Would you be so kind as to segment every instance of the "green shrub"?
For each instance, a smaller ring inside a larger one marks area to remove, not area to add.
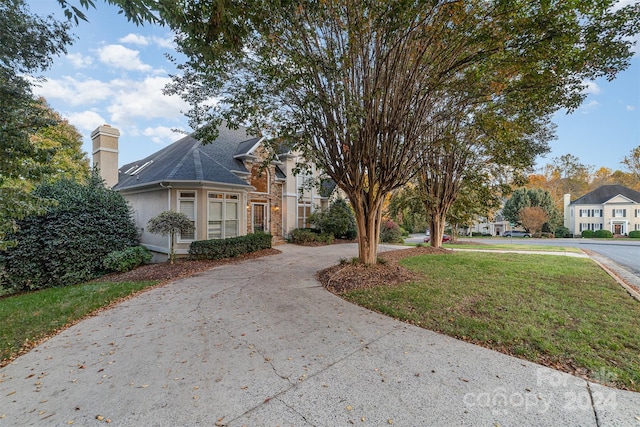
[[[310,216],[309,221],[322,233],[332,234],[335,238],[352,240],[357,236],[355,219],[352,210],[344,199],[339,198],[325,211],[316,211]]]
[[[78,284],[100,276],[106,272],[102,263],[107,254],[139,244],[138,231],[132,218],[132,210],[120,193],[106,188],[95,170],[85,184],[65,179],[39,186],[33,194],[54,201],[41,216],[29,216],[19,222],[20,229],[8,239],[17,241],[17,245],[1,253],[6,274],[0,279],[2,287],[16,291],[23,291]]]
[[[554,238],[555,236],[555,234],[550,232],[541,232],[540,235],[541,238]]]
[[[295,229],[290,232],[288,240],[292,243],[302,245],[306,244],[319,242],[320,243],[332,243],[334,239],[334,235],[327,233],[320,233],[306,229]]]
[[[602,229],[603,230],[598,230],[593,233],[593,237],[596,238],[612,238],[613,236],[612,232],[611,231]]]
[[[629,232],[628,236],[631,238],[640,238],[640,230],[636,230]]]
[[[479,237],[484,236],[484,234],[480,232],[472,232],[472,237]]]
[[[563,238],[570,237],[571,233],[569,229],[568,228],[563,226],[560,226],[556,228],[554,233],[556,238]]]
[[[592,238],[594,236],[594,232],[591,230],[583,230],[581,234],[582,237],[585,238]]]
[[[104,267],[108,270],[118,272],[124,272],[129,271],[143,264],[149,263],[153,257],[151,253],[145,246],[136,246],[134,247],[130,247],[120,251],[113,251],[106,256],[103,262]]]
[[[247,235],[224,239],[218,239],[195,241],[190,244],[189,253],[190,257],[194,259],[221,259],[234,257],[242,254],[254,252],[272,247],[272,238],[271,234],[265,233],[255,233]]]
[[[380,232],[380,241],[384,243],[403,243],[402,234],[402,230],[393,220],[388,220],[383,222]]]

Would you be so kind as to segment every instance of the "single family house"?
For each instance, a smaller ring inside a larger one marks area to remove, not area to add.
[[[564,194],[564,226],[568,228],[572,234],[578,236],[585,230],[609,230],[614,235],[626,235],[631,231],[640,230],[640,192],[631,189],[620,185],[604,185],[571,202],[570,194]]]
[[[295,176],[293,172],[301,158],[298,154],[285,150],[265,166],[266,153],[263,147],[263,138],[250,135],[245,128],[232,129],[222,126],[216,141],[206,145],[188,135],[143,159],[118,167],[118,149],[119,130],[104,124],[92,132],[94,166],[98,167],[106,185],[120,192],[133,208],[135,221],[141,232],[141,243],[154,252],[164,254],[169,252],[169,237],[148,233],[146,223],[161,212],[169,210],[182,212],[192,220],[196,231],[179,235],[176,240],[176,254],[187,254],[191,241],[228,238],[255,232],[268,232],[274,236],[274,243],[282,242],[291,229],[308,226],[308,218],[315,208],[327,208],[329,194],[306,184],[313,174]]]

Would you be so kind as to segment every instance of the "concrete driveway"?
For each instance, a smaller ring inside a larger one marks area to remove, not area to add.
[[[640,424],[640,394],[611,389],[581,379],[406,324],[347,303],[323,289],[315,279],[315,271],[356,255],[356,245],[347,244],[313,248],[282,245],[280,255],[223,266],[145,293],[73,326],[0,370],[0,426],[51,425],[101,425],[108,421],[115,426],[348,426],[353,425],[438,426],[551,425],[574,426],[636,426]]]

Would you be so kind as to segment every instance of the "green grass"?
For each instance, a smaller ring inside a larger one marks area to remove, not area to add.
[[[494,250],[532,251],[541,251],[564,252],[580,253],[582,251],[578,248],[547,245],[511,244],[507,243],[491,244],[479,244],[460,242],[462,243],[450,244],[445,243],[443,246],[448,248],[455,249],[457,248],[462,249],[471,249]]]
[[[640,303],[632,298],[591,260],[558,256],[464,252],[441,256],[428,255],[408,258],[401,261],[404,266],[424,276],[418,281],[394,287],[380,287],[346,293],[344,297],[355,303],[413,324],[472,342],[528,360],[588,376],[595,381],[640,392]]]
[[[27,348],[68,325],[117,300],[157,283],[158,282],[92,282],[84,284],[66,287],[53,288],[22,294],[0,298],[0,366],[19,354],[21,348]]]

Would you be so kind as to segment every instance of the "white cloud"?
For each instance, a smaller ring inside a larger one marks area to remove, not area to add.
[[[586,87],[584,90],[585,93],[593,94],[597,94],[596,95],[601,93],[601,88],[593,81],[584,81],[583,83]]]
[[[174,142],[184,136],[182,133],[175,131],[171,128],[163,126],[157,126],[155,127],[148,127],[143,131],[143,135],[151,138],[154,143],[165,145]]]
[[[120,45],[107,45],[97,49],[98,57],[101,62],[111,67],[116,68],[135,71],[147,72],[152,70],[151,66],[142,62],[139,57],[139,51],[130,49]]]
[[[96,129],[97,127],[107,123],[107,122],[104,118],[94,111],[81,111],[83,112],[72,113],[67,117],[68,121],[81,131],[86,131],[83,133],[89,133]]]
[[[151,44],[154,44],[162,48],[175,49],[173,41],[173,36],[170,35],[165,37],[151,36],[144,36],[137,34],[130,33],[126,36],[119,39],[120,43],[128,44],[132,44],[142,46],[147,46]]]
[[[626,105],[626,111],[635,111],[636,108],[634,107],[636,106],[630,105]]]
[[[34,93],[47,99],[59,99],[73,106],[86,104],[90,104],[107,99],[112,95],[112,91],[108,83],[93,79],[83,80],[79,80],[70,76],[66,76],[60,79],[50,79],[39,84],[39,86],[34,88]]]
[[[182,117],[181,111],[185,110],[189,107],[179,96],[166,96],[161,93],[164,86],[172,80],[168,77],[148,77],[141,81],[123,80],[114,80],[110,83],[116,94],[113,100],[107,109],[113,122],[121,122],[131,124],[138,118],[152,119],[163,118],[174,121]]]
[[[79,53],[73,53],[66,55],[66,59],[72,64],[74,68],[85,68],[90,67],[93,63],[93,58],[89,56],[84,56]]]
[[[137,34],[129,33],[127,36],[123,37],[118,40],[121,43],[125,43],[138,45],[145,46],[149,44],[149,42],[148,37],[142,36]]]
[[[595,109],[601,104],[594,100],[591,101],[585,104],[580,107],[580,111],[584,114],[588,114],[591,111]]]

